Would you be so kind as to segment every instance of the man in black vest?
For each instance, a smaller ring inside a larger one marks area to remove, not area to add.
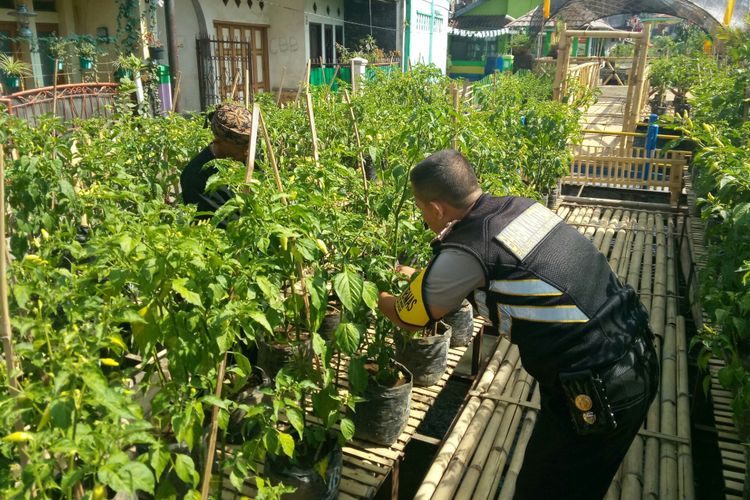
[[[548,209],[530,199],[518,197],[495,197],[482,193],[472,168],[460,153],[449,149],[433,154],[412,169],[411,182],[416,204],[430,229],[438,235],[432,243],[434,255],[426,269],[420,272],[402,266],[401,271],[412,276],[409,286],[399,298],[381,291],[378,308],[397,326],[414,332],[457,308],[467,296],[480,314],[518,346],[524,368],[540,383],[541,409],[518,477],[515,497],[523,499],[561,498],[602,499],[645,417],[658,387],[658,364],[646,311],[632,288],[621,284],[604,257],[590,241]]]

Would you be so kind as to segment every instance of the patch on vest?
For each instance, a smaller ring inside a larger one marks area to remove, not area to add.
[[[419,327],[423,327],[427,325],[430,320],[422,294],[422,285],[426,270],[423,270],[415,274],[409,285],[398,298],[395,305],[396,313],[400,320],[406,324]]]
[[[562,219],[539,203],[534,203],[494,237],[519,259],[523,261],[544,238],[549,232],[562,222]]]

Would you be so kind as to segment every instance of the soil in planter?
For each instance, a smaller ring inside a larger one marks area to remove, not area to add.
[[[443,317],[442,321],[451,327],[451,332],[450,347],[460,347],[468,345],[472,341],[473,327],[473,310],[471,305],[468,300],[464,300],[459,309]]]
[[[262,340],[257,341],[258,348],[257,359],[257,365],[262,368],[271,379],[274,379],[279,370],[287,364],[295,355],[299,355],[307,359],[312,359],[312,349],[310,336],[307,332],[300,335],[300,344],[295,341],[283,342],[273,341],[269,343]]]
[[[316,457],[303,455],[295,462],[284,456],[276,457],[269,454],[266,458],[265,473],[272,483],[277,484],[281,482],[287,486],[296,487],[296,492],[283,495],[283,500],[308,500],[312,499],[331,500],[337,497],[342,473],[342,450],[336,439],[332,437],[324,446],[322,451],[317,458],[318,461],[327,456],[327,465],[325,479],[314,468]],[[296,437],[295,441],[299,441]]]
[[[401,363],[395,363],[402,375],[391,387],[385,387],[374,382],[373,377],[378,371],[378,366],[374,364],[368,364],[364,367],[371,375],[369,384],[363,395],[366,401],[357,403],[354,412],[349,415],[355,425],[355,438],[389,446],[393,444],[401,433],[406,425],[410,411],[411,395],[413,386],[411,373]]]
[[[409,340],[403,336],[396,336],[396,360],[404,365],[412,374],[414,378],[414,385],[427,387],[433,385],[440,379],[447,369],[447,357],[451,336],[451,327],[442,322],[437,322],[437,335],[429,335],[434,330],[425,331],[429,336],[417,337]]]

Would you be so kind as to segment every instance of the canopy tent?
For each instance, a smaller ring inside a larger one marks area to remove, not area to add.
[[[712,32],[721,25],[726,9],[726,0],[568,0],[551,0],[550,11],[550,17],[565,21],[569,28],[581,29],[588,23],[614,15],[639,13],[643,12],[665,14],[687,20],[699,26],[708,32]],[[731,26],[744,27],[744,19],[750,11],[750,7],[747,2],[736,2],[731,20]],[[535,9],[529,21],[528,28],[533,33],[540,31],[544,24],[543,13],[541,9]]]

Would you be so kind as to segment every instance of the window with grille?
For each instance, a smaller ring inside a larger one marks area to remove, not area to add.
[[[416,27],[417,31],[424,32],[430,32],[430,16],[427,14],[423,14],[418,12],[416,18]]]

